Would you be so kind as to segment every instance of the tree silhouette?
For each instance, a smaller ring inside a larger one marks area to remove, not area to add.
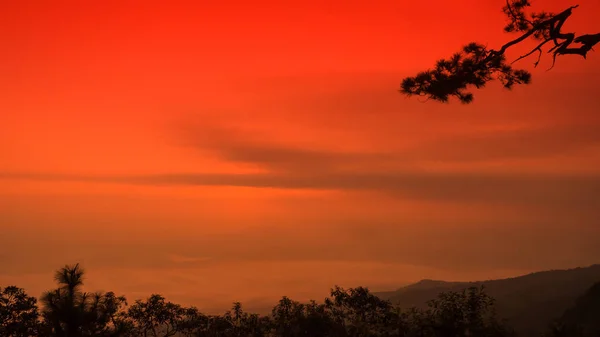
[[[271,314],[275,336],[286,336],[293,337],[307,336],[321,337],[333,335],[333,322],[324,304],[319,304],[313,301],[307,304],[303,304],[292,300],[287,297],[283,297],[273,309]]]
[[[552,54],[552,69],[558,56],[565,55],[580,55],[585,59],[588,53],[600,40],[600,33],[579,35],[569,32],[563,32],[562,28],[564,24],[578,5],[572,6],[557,14],[542,12],[525,13],[525,9],[530,6],[529,0],[507,0],[503,10],[509,20],[508,24],[504,27],[504,31],[510,33],[521,33],[519,37],[506,43],[497,50],[489,49],[484,45],[474,42],[468,44],[459,52],[447,59],[442,59],[437,62],[434,69],[420,72],[416,76],[404,78],[401,84],[400,92],[410,97],[415,95],[442,102],[448,102],[451,96],[458,98],[461,102],[467,104],[473,102],[473,93],[466,90],[470,87],[482,88],[489,82],[495,79],[499,80],[505,88],[510,89],[517,84],[529,84],[531,80],[531,74],[525,70],[512,68],[512,64],[537,52],[538,56],[534,66],[538,65],[545,46],[550,43],[554,45],[546,51]],[[537,40],[537,46],[509,64],[506,59],[505,52],[511,47],[529,39]]]
[[[41,300],[43,304],[42,315],[50,335],[58,337],[114,336],[122,335],[125,326],[120,318],[122,308],[126,303],[125,298],[116,296],[113,292],[103,293],[88,293],[82,291],[84,276],[84,271],[78,263],[72,266],[67,265],[57,271],[55,275],[55,281],[59,284],[59,288],[42,294]]]
[[[177,334],[189,334],[200,324],[206,321],[204,317],[194,307],[188,308],[182,306],[165,300],[163,296],[156,294],[152,294],[146,301],[138,300],[127,310],[127,318],[132,329],[131,334],[138,336],[167,337],[173,336]]]
[[[227,311],[224,316],[225,321],[228,323],[228,328],[222,336],[238,336],[253,337],[264,336],[266,332],[270,327],[270,321],[265,320],[261,320],[259,315],[255,314],[249,314],[242,309],[241,303],[235,302],[231,310]]]
[[[59,285],[58,289],[46,292],[41,296],[41,302],[45,305],[42,312],[45,320],[51,327],[56,336],[74,337],[81,335],[81,330],[83,323],[83,314],[81,310],[87,298],[87,294],[83,293],[80,289],[83,284],[83,276],[84,272],[78,264],[72,266],[67,265],[55,272],[55,280]]]
[[[475,336],[504,337],[513,335],[513,331],[497,319],[494,309],[494,300],[486,294],[483,288],[472,287],[461,292],[446,292],[442,293],[435,299],[431,300],[428,304],[428,309],[421,313],[414,311],[410,312],[417,315],[417,319],[411,320],[422,325],[415,325],[418,330],[417,336],[423,334],[439,337],[452,336]]]
[[[39,317],[36,298],[28,296],[23,289],[13,286],[9,286],[4,289],[0,288],[0,336],[7,337],[26,337],[38,335],[40,326],[38,321]]]
[[[325,306],[330,313],[334,322],[339,326],[338,330],[345,331],[348,336],[372,336],[389,335],[394,332],[398,333],[399,324],[398,317],[391,303],[371,294],[368,288],[363,287],[353,288],[346,290],[337,286],[331,290],[331,298],[325,299]]]

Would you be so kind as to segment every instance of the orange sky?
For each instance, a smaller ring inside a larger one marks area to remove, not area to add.
[[[257,306],[285,294],[297,299],[322,298],[333,284],[389,289],[424,277],[463,280],[511,276],[535,270],[579,266],[599,262],[600,176],[599,54],[591,53],[586,61],[577,57],[561,57],[553,71],[546,72],[550,59],[545,57],[539,69],[532,69],[532,58],[518,64],[534,72],[533,84],[508,92],[496,84],[476,93],[472,105],[425,103],[398,94],[400,79],[426,68],[473,40],[495,48],[512,37],[503,33],[502,1],[300,1],[207,1],[102,1],[4,1],[0,6],[0,179],[0,224],[2,232],[0,284],[16,283],[36,295],[52,285],[51,272],[65,263],[81,261],[88,270],[91,289],[115,290],[136,298],[157,291],[176,301],[209,310],[222,309],[235,299]],[[583,0],[564,28],[579,33],[597,33],[598,0]],[[567,1],[536,1],[554,12],[573,4]],[[508,55],[515,58],[523,48],[517,48]]]

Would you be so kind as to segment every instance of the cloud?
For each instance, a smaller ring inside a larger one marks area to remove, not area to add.
[[[600,145],[599,124],[588,123],[588,124],[553,125],[529,127],[510,130],[489,131],[476,133],[459,135],[451,137],[446,136],[423,144],[404,153],[406,157],[418,160],[432,160],[445,162],[468,161],[483,161],[503,159],[534,159],[567,154]]]
[[[210,125],[196,125],[189,123],[180,129],[178,135],[191,150],[207,152],[224,161],[255,165],[271,172],[286,172],[293,175],[312,174],[354,170],[364,172],[374,172],[404,169],[418,166],[421,162],[456,163],[531,160],[573,155],[600,146],[600,120],[566,124],[526,125],[518,128],[446,133],[432,139],[425,138],[409,147],[399,149],[391,144],[387,149],[384,143],[375,151],[345,151],[319,146],[308,146],[269,139],[269,135],[264,133],[253,133],[230,127]]]
[[[212,259],[209,257],[201,257],[187,256],[176,254],[169,254],[168,256],[170,260],[171,261],[178,264],[187,263],[194,263],[210,261]]]
[[[369,168],[383,164],[393,164],[403,160],[394,153],[384,151],[380,152],[344,152],[321,148],[313,148],[287,142],[270,139],[268,134],[248,131],[220,125],[194,125],[189,123],[180,129],[177,136],[182,138],[181,143],[195,151],[209,152],[214,157],[230,162],[252,164],[272,172],[307,173],[354,168]]]
[[[256,174],[171,174],[104,178],[104,180],[125,183],[152,185],[191,185],[214,186],[235,186],[265,188],[298,189],[353,190],[371,190],[411,199],[460,202],[495,202],[516,204],[541,205],[550,207],[564,205],[574,205],[589,206],[600,210],[600,200],[595,197],[600,189],[600,175],[585,176],[581,175],[487,174],[459,173],[392,172],[372,173],[351,173],[337,172],[301,173],[277,173]]]
[[[240,174],[174,173],[135,175],[84,175],[14,172],[0,173],[0,179],[20,179],[54,181],[82,181],[104,183],[155,185],[232,186],[261,188],[374,191],[406,199],[474,203],[493,203],[532,207],[580,210],[597,214],[600,209],[600,199],[596,198],[600,185],[600,174],[570,174],[454,172],[428,172],[413,168],[418,160],[459,161],[479,161],[516,158],[538,158],[567,153],[600,144],[600,137],[594,124],[551,125],[514,130],[449,136],[417,145],[411,149],[393,152],[348,152],[318,147],[304,147],[294,144],[269,140],[268,135],[253,133],[215,125],[203,126],[187,124],[179,135],[186,145],[197,151],[208,151],[222,160],[255,165],[264,169],[263,173]]]
[[[437,173],[413,171],[378,172],[365,173],[353,172],[321,171],[323,172],[294,172],[251,174],[166,174],[117,176],[50,174],[2,173],[0,178],[54,181],[78,181],[150,185],[223,186],[253,187],[258,188],[376,191],[404,198],[422,200],[481,203],[495,203],[532,206],[553,207],[572,207],[590,210],[600,210],[600,200],[596,197],[600,187],[600,175],[488,173]]]

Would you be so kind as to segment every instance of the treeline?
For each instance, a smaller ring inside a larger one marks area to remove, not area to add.
[[[360,287],[351,289],[335,287],[323,303],[302,303],[283,297],[269,315],[263,316],[245,312],[240,303],[234,303],[232,308],[223,315],[204,315],[196,307],[186,307],[168,301],[160,295],[155,294],[146,299],[128,304],[126,298],[110,292],[100,293],[87,293],[82,290],[84,270],[78,265],[66,266],[57,271],[55,277],[59,287],[41,295],[39,307],[37,299],[26,294],[23,289],[13,286],[0,289],[0,337],[27,337],[31,336],[50,337],[139,337],[195,336],[200,337],[218,336],[225,337],[265,337],[269,336],[294,337],[369,337],[373,336],[432,337],[494,337],[515,336],[514,331],[494,314],[494,300],[487,295],[482,288],[471,288],[461,292],[447,292],[430,301],[427,309],[413,309],[404,310],[371,294],[367,288]],[[555,323],[548,332],[548,336],[575,336],[579,334],[577,330]]]

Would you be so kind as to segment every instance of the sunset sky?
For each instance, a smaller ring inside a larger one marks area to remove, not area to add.
[[[533,84],[506,91],[496,83],[476,92],[474,104],[425,102],[398,93],[401,79],[426,69],[472,40],[497,48],[514,36],[504,33],[503,0],[419,1],[388,0],[184,1],[39,1],[1,1],[0,15],[0,286],[16,284],[36,296],[53,285],[52,272],[67,263],[81,262],[88,271],[87,290],[113,290],[135,300],[156,291],[174,301],[208,311],[223,310],[236,299],[256,308],[285,294],[299,300],[322,299],[330,287],[367,285],[375,290],[392,289],[420,279],[472,280],[514,276],[537,270],[583,266],[600,262],[600,55],[559,57],[555,69],[546,72],[552,60],[546,54],[537,70],[532,66],[536,56],[516,64],[533,72]],[[563,29],[581,34],[599,32],[600,1],[582,0]],[[575,3],[564,0],[537,0],[538,9],[559,11]],[[508,52],[511,59],[519,56],[531,43]]]

